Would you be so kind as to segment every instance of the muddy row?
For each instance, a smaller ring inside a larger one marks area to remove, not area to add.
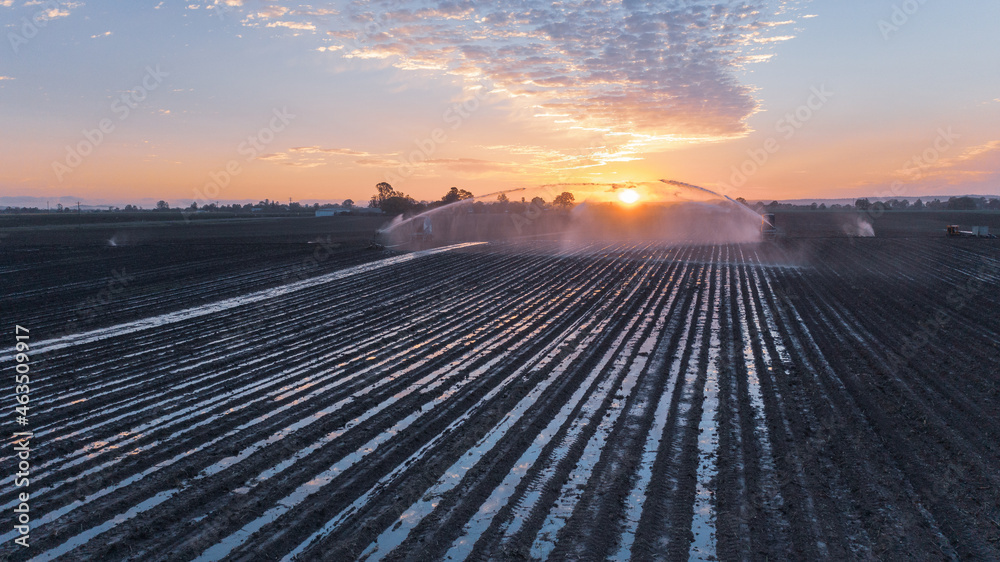
[[[995,318],[1000,263],[995,248],[930,241],[877,240],[816,240],[784,245],[662,246],[650,243],[563,247],[486,244],[340,268],[340,274],[237,302],[100,329],[91,337],[49,343],[33,361],[33,426],[38,453],[31,484],[34,514],[31,554],[41,560],[80,558],[152,560],[349,559],[385,560],[590,559],[831,559],[929,557],[989,559],[1000,556],[999,446],[1000,326]],[[0,495],[5,510],[14,507],[16,490],[6,481]],[[21,560],[7,532],[0,553]]]

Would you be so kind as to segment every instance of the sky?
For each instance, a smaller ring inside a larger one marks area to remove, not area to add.
[[[981,194],[1000,194],[1000,4],[994,0],[779,0],[541,1],[385,0],[370,2],[263,2],[251,0],[128,1],[0,0],[0,202],[69,199],[120,205],[164,199],[178,206],[194,201],[366,201],[381,180],[419,200],[437,200],[453,185],[479,195],[521,187],[638,183],[677,180],[751,200]]]

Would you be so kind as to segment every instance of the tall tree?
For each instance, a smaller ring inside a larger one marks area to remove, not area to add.
[[[373,195],[369,203],[369,207],[378,208],[382,208],[382,204],[388,199],[393,197],[403,195],[400,193],[396,192],[390,184],[386,182],[379,182],[376,186],[376,194]]]
[[[441,201],[447,204],[462,200],[474,198],[472,193],[456,187],[451,187],[448,193],[447,193],[442,197]]]
[[[575,197],[573,193],[569,192],[563,192],[555,198],[553,202],[554,205],[564,208],[568,208],[573,206],[575,201]]]
[[[379,208],[388,215],[398,215],[412,209],[416,203],[414,199],[401,192],[394,190],[391,185],[386,182],[381,182],[376,185],[376,194],[373,195],[369,203],[369,207],[375,208]],[[350,200],[345,200],[345,203]]]

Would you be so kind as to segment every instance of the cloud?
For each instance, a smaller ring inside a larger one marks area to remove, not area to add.
[[[562,123],[593,129],[663,135],[739,136],[748,132],[745,120],[758,109],[752,88],[738,81],[735,72],[748,62],[764,62],[772,55],[761,50],[794,37],[786,32],[794,22],[791,7],[777,0],[734,1],[648,2],[597,3],[586,0],[570,1],[554,4],[530,0],[521,3],[408,0],[386,0],[362,5],[353,3],[344,7],[352,25],[328,32],[328,36],[344,39],[344,57],[363,59],[389,59],[395,66],[407,69],[436,69],[474,81],[486,81],[541,113],[563,114]]]
[[[375,154],[364,151],[341,147],[325,148],[318,146],[290,147],[287,151],[261,155],[257,159],[262,161],[275,163],[285,166],[303,168],[310,168],[324,166],[336,159],[345,164],[349,163],[364,167],[392,170],[404,165],[410,168],[429,168],[438,167],[459,173],[474,174],[493,172],[513,171],[521,169],[521,164],[516,163],[463,157],[455,158],[422,158],[405,162],[401,161],[396,153],[382,154]],[[529,151],[521,154],[531,154]]]
[[[920,162],[920,166],[909,162],[907,168],[897,171],[896,175],[904,184],[920,186],[955,186],[985,183],[984,187],[991,191],[995,191],[995,183],[1000,177],[1000,140],[994,140],[966,148],[954,156],[940,158],[932,162]]]
[[[83,6],[83,2],[71,1],[39,0],[28,0],[21,5],[24,7],[41,6],[41,9],[34,14],[31,18],[39,21],[48,21],[69,16],[71,11]],[[0,2],[0,6],[12,7],[12,2]]]
[[[310,146],[308,147],[295,147],[288,149],[292,152],[307,154],[315,154],[319,153],[324,154],[358,156],[364,156],[368,155],[367,153],[345,148],[322,148],[318,146]]]
[[[271,153],[269,154],[260,155],[257,159],[267,161],[277,161],[284,160],[288,159],[288,155],[285,153]]]
[[[303,30],[314,31],[316,28],[314,24],[306,22],[278,21],[267,23],[267,28],[282,27],[295,30]]]
[[[553,129],[578,128],[595,132],[639,134],[648,148],[654,136],[668,144],[673,136],[709,140],[747,135],[747,119],[759,109],[753,87],[737,78],[744,65],[769,61],[775,45],[792,39],[800,2],[789,0],[692,0],[668,2],[629,0],[610,3],[576,0],[555,3],[532,0],[517,2],[454,0],[377,0],[362,3],[343,0],[318,7],[312,4],[264,5],[249,12],[246,24],[315,32],[320,19],[329,44],[309,49],[335,52],[347,59],[377,59],[407,70],[431,70],[459,77],[470,86],[488,82],[492,91],[515,101],[512,113],[558,114],[563,117],[548,124]]]
[[[954,162],[963,162],[977,159],[980,157],[1000,150],[1000,140],[994,140],[983,144],[967,148],[959,156],[954,159]]]
[[[350,157],[362,165],[372,165],[373,162],[378,161],[382,163],[395,161],[388,160],[383,156],[373,155],[367,152],[346,148],[337,147],[331,148],[324,148],[320,146],[301,146],[289,148],[286,152],[278,152],[261,155],[257,159],[262,161],[278,163],[285,166],[309,168],[327,165],[332,157]]]
[[[359,158],[353,161],[357,165],[365,167],[381,168],[388,169],[396,168],[402,165],[400,161],[393,158],[376,156],[374,157],[369,157]]]
[[[262,19],[272,19],[281,17],[288,13],[289,8],[282,6],[269,6],[264,9],[257,12],[257,16]]]
[[[321,17],[336,15],[340,13],[339,10],[328,8],[320,8],[304,7],[295,10],[292,14],[300,16]]]
[[[642,155],[684,145],[743,137],[751,132],[747,120],[760,109],[753,85],[743,82],[747,66],[772,61],[777,46],[794,38],[795,27],[802,19],[799,0],[715,0],[595,2],[591,0],[567,0],[557,3],[528,0],[517,2],[454,0],[374,0],[370,2],[340,1],[324,3],[261,3],[245,9],[244,26],[323,32],[322,41],[305,47],[361,64],[366,61],[453,77],[463,88],[461,99],[486,91],[478,100],[539,139],[544,149],[558,153],[549,160],[526,162],[510,153],[497,157],[533,165],[577,169],[641,159]],[[363,166],[392,163],[392,155],[355,155],[355,164]],[[292,162],[311,162],[338,155],[288,152]],[[474,166],[470,163],[450,163],[454,166]]]
[[[44,11],[38,16],[38,19],[47,20],[51,20],[56,19],[62,17],[67,17],[71,14],[68,10],[57,8],[52,8]]]
[[[6,76],[0,76],[0,81],[7,80],[12,80],[16,79],[14,77]]]

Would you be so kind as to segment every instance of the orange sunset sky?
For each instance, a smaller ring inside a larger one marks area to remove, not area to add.
[[[714,2],[446,2],[425,0],[299,3],[232,0],[189,3],[3,0],[0,9],[6,44],[0,46],[0,205],[22,200],[34,206],[66,196],[95,204],[138,203],[165,199],[178,206],[197,200],[366,201],[381,180],[419,199],[437,199],[452,185],[480,194],[519,187],[578,182],[615,183],[677,179],[750,200],[1000,193],[1000,33],[1000,4],[986,0],[965,2],[853,0]]]

